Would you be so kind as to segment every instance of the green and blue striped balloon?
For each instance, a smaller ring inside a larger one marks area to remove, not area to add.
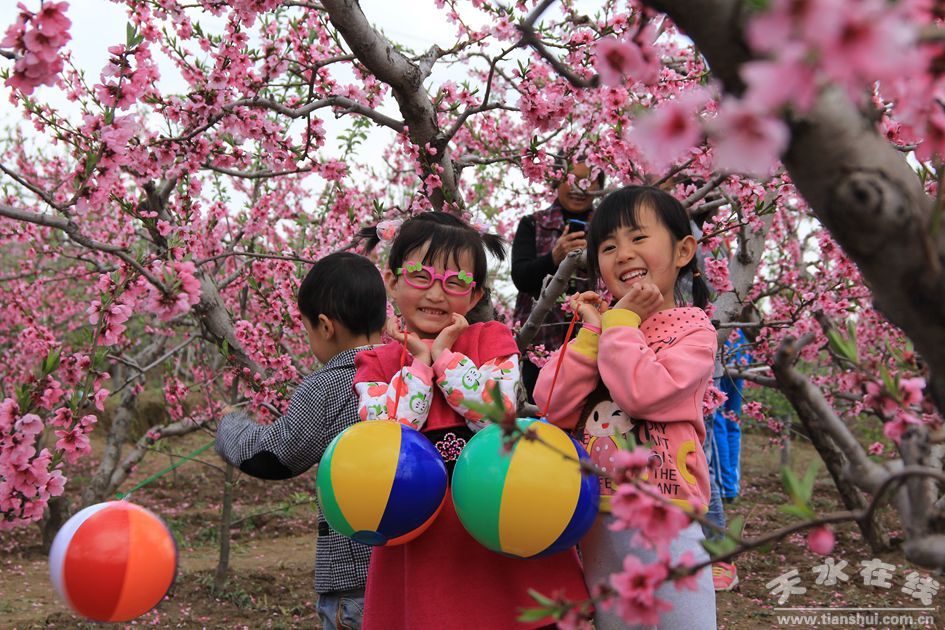
[[[467,531],[479,542],[490,549],[511,556],[527,558],[553,554],[575,546],[595,521],[599,502],[599,483],[597,477],[582,473],[578,460],[589,458],[581,445],[559,428],[545,422],[530,418],[516,420],[520,429],[533,428],[538,440],[518,440],[510,450],[505,449],[501,428],[497,424],[486,427],[471,439],[457,460],[452,479],[452,498],[458,517]]]

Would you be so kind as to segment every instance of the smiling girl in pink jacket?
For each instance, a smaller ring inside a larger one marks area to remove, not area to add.
[[[716,332],[703,308],[708,303],[708,289],[699,272],[695,256],[697,243],[691,232],[688,215],[677,199],[654,187],[628,186],[608,195],[600,204],[589,227],[588,260],[591,273],[602,281],[617,302],[611,306],[593,291],[572,296],[570,304],[585,323],[565,353],[550,408],[547,403],[560,351],[542,369],[535,390],[535,402],[545,406],[548,420],[576,433],[605,470],[612,450],[600,434],[603,426],[625,431],[651,449],[649,481],[661,495],[686,510],[703,509],[709,502],[708,468],[702,445],[705,435],[702,400],[712,376],[717,345]],[[602,484],[601,515],[581,544],[586,582],[590,588],[623,569],[623,558],[631,553],[647,564],[656,560],[655,552],[635,542],[635,530],[612,531],[609,484]],[[674,607],[661,617],[660,628],[715,628],[715,601],[710,572],[701,571],[696,593],[679,591],[668,582],[656,594]],[[687,550],[699,561],[708,558],[700,543],[703,537],[699,523],[693,523],[668,545],[674,563]],[[599,630],[627,627],[615,614],[599,608],[595,621]],[[684,276],[691,277],[694,306],[679,306],[677,283]]]

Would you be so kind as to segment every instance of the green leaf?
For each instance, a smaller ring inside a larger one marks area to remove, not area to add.
[[[789,497],[793,499],[800,495],[800,483],[799,481],[791,469],[787,467],[783,467],[781,470],[781,475],[782,483]]]
[[[718,540],[714,540],[704,539],[701,543],[704,549],[708,552],[711,557],[719,557],[732,552],[737,548],[737,543],[734,541],[727,538],[723,538]]]
[[[89,151],[85,157],[85,162],[83,170],[83,178],[87,178],[91,173],[97,164],[99,160],[99,156],[97,152],[93,151]]]
[[[611,436],[613,440],[621,450],[631,451],[637,447],[636,440],[632,433],[628,432],[625,436],[618,432]]]
[[[745,520],[744,516],[738,515],[730,520],[727,530],[730,536],[736,539],[740,539],[742,536]]]
[[[899,389],[897,384],[891,377],[885,364],[880,364],[880,374],[887,393],[898,400],[901,400]]]
[[[851,345],[849,341],[843,337],[840,333],[833,329],[829,329],[825,331],[831,349],[839,356],[853,362],[857,362],[857,354],[855,344]]]
[[[801,498],[806,502],[812,498],[813,489],[819,467],[819,460],[813,460],[810,464],[800,484]]]
[[[42,366],[43,376],[47,376],[56,370],[60,366],[61,352],[61,347],[50,350],[43,362]]]
[[[815,518],[816,515],[811,508],[806,505],[790,504],[779,506],[778,510],[781,512],[798,518],[804,520],[809,520]]]
[[[17,404],[21,414],[25,414],[30,407],[29,403],[30,403],[31,394],[29,388],[24,384],[18,384],[15,389]]]
[[[545,608],[529,608],[523,610],[517,620],[524,623],[528,623],[541,620],[553,616],[555,611],[550,611]]]
[[[531,597],[544,607],[556,607],[557,603],[552,599],[545,596],[536,590],[529,588],[528,593]]]
[[[106,347],[97,347],[95,352],[92,357],[92,368],[97,371],[104,371],[107,357],[110,350]]]
[[[859,363],[858,359],[857,340],[857,333],[855,321],[851,319],[847,321],[847,330],[848,334],[847,341],[847,346],[851,361],[855,363]]]
[[[495,383],[491,391],[492,397],[492,401],[488,403],[481,403],[474,401],[464,401],[464,405],[476,412],[481,414],[488,420],[495,423],[501,423],[505,419],[507,411],[504,405],[501,390],[497,382]]]

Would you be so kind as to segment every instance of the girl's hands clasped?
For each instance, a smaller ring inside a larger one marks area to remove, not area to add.
[[[393,317],[387,319],[386,328],[386,334],[399,343],[403,345],[405,334],[407,341],[407,348],[414,359],[428,366],[432,364],[430,348],[423,341],[419,336],[414,333],[409,333],[401,330],[400,325],[399,318]]]
[[[451,349],[453,344],[470,325],[464,316],[454,312],[452,315],[452,323],[443,329],[438,335],[432,344],[431,351],[432,360],[435,362],[443,351]]]
[[[641,321],[645,320],[650,316],[659,311],[663,303],[663,295],[659,288],[654,283],[646,281],[642,281],[632,285],[624,296],[615,304],[614,308],[627,309],[637,314],[641,319]]]
[[[601,325],[601,315],[608,310],[608,306],[604,300],[596,293],[592,291],[588,291],[571,296],[569,303],[571,309],[578,314],[583,322],[599,328]]]

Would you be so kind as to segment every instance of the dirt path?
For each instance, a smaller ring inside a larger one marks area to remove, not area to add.
[[[64,621],[73,616],[56,594],[49,580],[47,559],[33,552],[3,558],[0,562],[0,607],[1,627],[43,627],[39,620]],[[236,545],[231,550],[230,569],[234,576],[270,575],[275,580],[285,575],[301,576],[311,589],[311,577],[314,564],[315,538],[310,535],[270,539],[262,538]],[[178,594],[182,586],[211,581],[218,561],[218,551],[214,547],[181,551],[178,576],[172,592]],[[199,625],[197,615],[190,618]]]
[[[180,548],[180,572],[168,597],[157,609],[139,619],[137,624],[171,628],[317,628],[312,575],[315,546],[315,516],[311,502],[313,475],[275,484],[242,476],[237,481],[235,518],[243,520],[231,529],[232,547],[230,579],[222,594],[210,593],[218,554],[216,522],[221,492],[219,473],[209,466],[187,464],[138,493],[134,500],[162,516],[174,532]],[[837,545],[831,557],[848,562],[849,581],[830,586],[816,584],[815,567],[825,561],[808,550],[801,534],[767,550],[753,552],[737,559],[741,588],[736,592],[719,594],[717,601],[719,627],[724,630],[756,630],[780,626],[777,607],[877,608],[889,607],[916,608],[924,605],[903,591],[908,573],[915,570],[894,553],[879,554],[879,558],[893,566],[890,588],[863,585],[860,563],[875,556],[862,543],[854,526],[837,526]],[[49,581],[46,557],[39,551],[37,529],[0,533],[0,628],[100,628],[75,617],[56,597]],[[757,433],[746,436],[743,453],[743,496],[738,504],[726,506],[727,516],[741,515],[746,519],[745,534],[753,537],[793,522],[777,508],[787,502],[779,477],[777,451],[768,447],[768,437]],[[794,568],[806,591],[780,606],[767,584]],[[837,494],[823,469],[814,490],[814,507],[819,513],[840,509]],[[817,454],[801,440],[793,445],[793,469],[801,473]],[[945,627],[945,591],[938,591],[931,605],[932,627]],[[167,465],[169,459],[157,457],[143,465],[126,487]],[[207,438],[199,436],[178,445],[180,452],[190,452]],[[838,627],[913,627],[901,623],[852,624]],[[881,515],[891,529],[897,528],[888,510]],[[820,623],[802,623],[801,627],[829,627]],[[82,471],[75,471],[75,479],[81,484]]]

